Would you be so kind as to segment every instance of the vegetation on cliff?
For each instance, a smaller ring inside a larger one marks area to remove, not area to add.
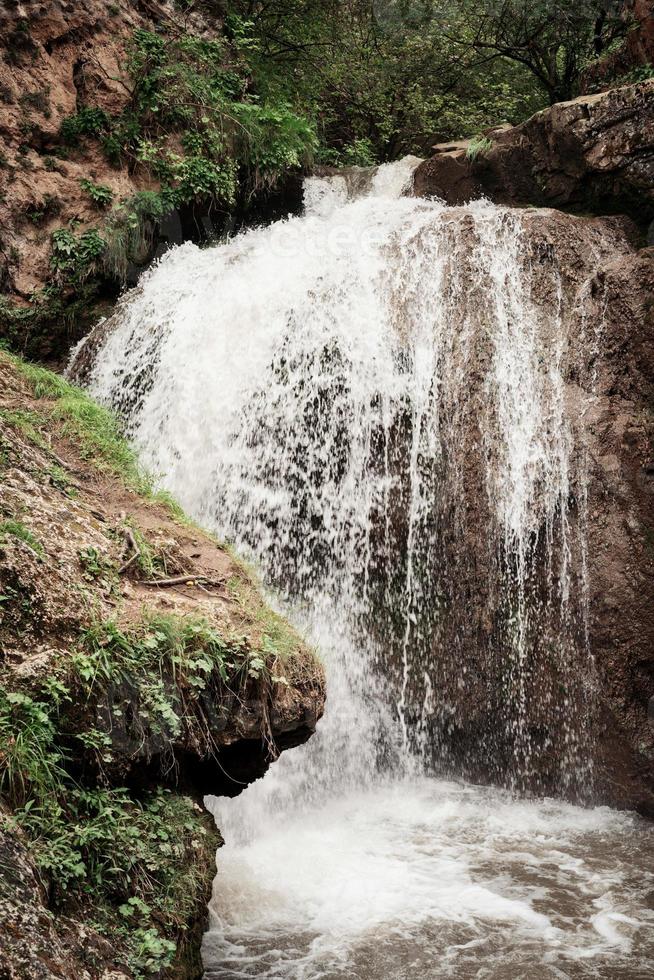
[[[0,853],[19,846],[41,887],[46,906],[57,915],[48,922],[22,894],[27,874],[2,886],[0,909],[6,940],[0,953],[25,964],[25,976],[47,976],[41,950],[65,941],[68,974],[76,980],[96,977],[113,961],[120,976],[198,975],[199,938],[206,912],[217,832],[198,801],[208,792],[234,792],[262,772],[280,749],[306,739],[314,727],[324,699],[322,672],[313,655],[282,619],[266,607],[251,576],[210,537],[186,520],[171,499],[156,493],[109,414],[58,376],[0,352],[0,662]]]
[[[501,122],[518,123],[550,101],[575,95],[589,66],[621,44],[639,18],[624,14],[621,3],[505,0],[457,1],[440,7],[424,0],[280,0],[262,4],[244,0],[160,0],[144,9],[130,0],[69,14],[56,2],[47,18],[38,4],[29,2],[6,36],[0,104],[0,130],[6,138],[0,168],[6,228],[0,251],[0,283],[12,297],[0,304],[0,321],[16,350],[57,356],[95,314],[92,303],[113,296],[137,266],[149,257],[163,219],[174,212],[181,222],[180,237],[204,237],[225,231],[233,214],[241,217],[310,163],[365,165],[427,150],[434,140],[476,135]]]

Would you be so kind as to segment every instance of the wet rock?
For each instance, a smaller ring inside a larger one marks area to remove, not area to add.
[[[620,217],[584,218],[553,210],[529,209],[521,212],[523,260],[531,267],[530,296],[567,339],[562,365],[563,396],[575,436],[570,458],[570,528],[577,533],[585,520],[586,558],[572,560],[573,601],[579,606],[587,601],[589,662],[581,664],[594,706],[586,753],[594,762],[592,799],[654,815],[654,731],[648,720],[654,682],[654,482],[649,475],[654,445],[654,248],[638,249],[638,232],[630,220]],[[472,437],[461,459],[462,494],[468,502],[460,537],[454,536],[445,564],[452,568],[452,595],[466,600],[464,610],[444,601],[451,613],[432,655],[439,664],[439,703],[454,706],[450,716],[434,714],[431,738],[450,753],[450,770],[478,779],[502,782],[511,764],[512,745],[503,732],[506,660],[492,654],[501,611],[498,604],[497,571],[487,545],[492,518],[485,495],[479,492],[479,474],[484,465]],[[581,691],[562,690],[555,657],[550,668],[531,673],[525,684],[534,753],[532,785],[541,792],[566,792],[548,780],[563,746],[548,714],[548,705],[567,699],[570,722],[580,710]],[[457,408],[471,417],[465,429],[474,435],[475,419],[483,414],[483,386],[478,393],[471,385],[465,405]],[[551,313],[553,289],[561,287],[563,321],[558,327]],[[479,344],[472,355],[480,360],[474,375],[484,378],[484,348]],[[461,668],[466,670],[466,686],[460,686]],[[468,234],[464,226],[458,233],[464,240]]]

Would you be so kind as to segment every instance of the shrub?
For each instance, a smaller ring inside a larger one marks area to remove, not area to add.
[[[84,107],[77,113],[64,119],[60,128],[60,136],[65,143],[71,146],[78,146],[81,136],[97,137],[109,130],[111,126],[110,118],[104,110],[96,107]]]
[[[15,805],[24,806],[35,796],[45,797],[58,787],[64,774],[62,764],[64,760],[61,751],[53,746],[55,730],[48,706],[42,701],[35,701],[27,694],[7,690],[0,686],[0,793]]]
[[[79,180],[81,188],[88,193],[94,203],[100,208],[106,208],[113,202],[113,191],[105,185],[93,183],[90,179],[83,178]]]
[[[51,267],[61,280],[80,284],[100,268],[99,260],[105,251],[106,241],[96,229],[89,229],[77,235],[69,228],[59,228],[51,234]]]

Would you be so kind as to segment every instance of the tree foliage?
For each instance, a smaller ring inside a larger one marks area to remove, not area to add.
[[[483,57],[470,45],[469,28],[456,3],[441,9],[428,0],[275,0],[263,3],[246,1],[234,4],[253,41],[249,55],[255,82],[267,99],[283,99],[311,117],[319,137],[319,157],[326,162],[370,162],[395,158],[405,153],[427,151],[433,139],[470,135],[499,121],[516,122],[542,106],[542,96],[525,66],[505,58]]]
[[[619,0],[485,0],[481,3],[464,0],[460,5],[461,19],[465,34],[457,39],[450,35],[454,41],[462,41],[475,51],[510,60],[525,67],[533,76],[551,103],[569,99],[578,93],[579,80],[585,67],[629,31],[629,22],[622,15],[623,3]]]
[[[281,100],[312,120],[319,138],[319,156],[330,162],[386,160],[408,152],[425,152],[431,139],[470,136],[505,120],[515,124],[547,103],[576,96],[585,67],[623,37],[631,27],[622,14],[622,0],[383,0],[235,0],[227,5],[234,38],[246,39],[253,86],[268,100]]]

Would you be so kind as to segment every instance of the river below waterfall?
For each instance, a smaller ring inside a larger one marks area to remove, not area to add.
[[[305,213],[202,250],[190,244],[171,251],[143,278],[93,340],[92,393],[120,412],[145,462],[197,520],[229,541],[257,566],[273,598],[325,658],[328,710],[309,744],[283,754],[266,776],[233,800],[209,800],[224,836],[204,950],[207,980],[243,978],[389,980],[428,978],[642,978],[654,976],[654,829],[637,816],[594,806],[595,670],[589,639],[585,419],[593,404],[593,353],[602,343],[601,316],[591,315],[589,277],[609,246],[598,240],[576,280],[565,276],[554,247],[532,231],[552,221],[551,212],[517,212],[481,201],[460,209],[408,196],[415,161],[306,182]]]
[[[639,818],[605,808],[585,809],[553,800],[521,801],[502,791],[433,778],[396,783],[331,800],[322,806],[258,828],[250,841],[226,846],[220,853],[212,910],[212,928],[205,941],[207,980],[276,977],[285,980],[414,980],[420,978],[496,978],[500,980],[597,977],[633,980],[654,974],[654,829]],[[222,826],[229,842],[234,814]]]

